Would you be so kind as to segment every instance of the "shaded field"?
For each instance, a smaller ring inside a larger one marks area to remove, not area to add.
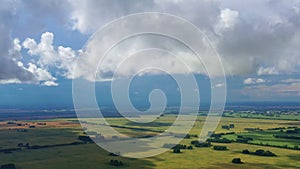
[[[236,143],[223,144],[219,143],[212,143],[213,145],[219,145],[226,146],[228,150],[224,151],[215,151],[212,147],[200,148],[195,147],[191,150],[183,149],[179,155],[170,150],[158,156],[142,159],[131,159],[117,156],[113,156],[93,143],[82,144],[38,149],[27,149],[23,147],[21,151],[15,151],[11,153],[0,153],[0,164],[14,163],[18,167],[24,169],[85,169],[136,168],[157,169],[170,168],[184,168],[188,169],[205,168],[209,169],[214,168],[231,168],[235,169],[242,168],[256,169],[269,168],[279,169],[288,168],[299,168],[300,164],[300,151],[278,148],[255,145]],[[19,127],[10,126],[10,130],[3,122],[0,128],[0,149],[17,147],[17,143],[28,143],[31,145],[43,145],[64,144],[79,141],[78,136],[83,135],[83,131],[75,119],[58,119],[54,120],[45,120],[47,125],[29,129],[28,126],[23,126],[29,131],[23,132],[18,131]],[[286,139],[270,138],[277,130],[271,131],[266,130],[269,128],[281,127],[300,126],[300,124],[294,121],[280,120],[232,118],[223,118],[215,132],[217,133],[236,132],[236,135],[226,135],[226,137],[236,137],[239,135],[250,137],[255,137],[256,142],[264,139],[269,142],[295,145],[300,144],[300,141],[288,142]],[[115,126],[115,129],[125,134],[132,136],[155,134],[168,128],[174,121],[176,117],[171,115],[160,118],[153,123],[140,125],[121,118],[111,118],[107,120],[111,126]],[[240,153],[245,149],[253,151],[260,149],[271,151],[277,155],[276,157],[264,157],[245,154]],[[205,119],[205,117],[199,117],[190,132],[191,135],[199,135]],[[109,165],[109,161],[113,159],[122,161],[124,166],[117,167]],[[257,127],[265,130],[269,133],[249,132],[244,129]],[[232,158],[241,158],[244,164],[231,164]],[[193,137],[189,139],[183,139],[181,144],[190,145],[192,140],[198,140]],[[222,125],[227,125],[232,123],[236,126],[230,130],[222,129]],[[26,123],[33,123],[27,120]]]

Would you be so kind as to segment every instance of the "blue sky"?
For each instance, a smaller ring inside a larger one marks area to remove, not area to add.
[[[43,1],[36,0],[28,1],[12,1],[2,0],[0,8],[0,81],[1,101],[0,106],[7,106],[11,107],[28,105],[33,106],[72,106],[72,80],[76,78],[72,76],[73,69],[81,50],[92,34],[102,26],[117,18],[139,12],[162,12],[172,14],[186,19],[195,25],[205,33],[215,46],[217,51],[222,59],[227,81],[227,102],[268,101],[298,101],[300,94],[300,2],[296,0],[254,0],[242,2],[231,0],[191,1],[158,1],[154,0],[138,1],[119,1],[115,0],[109,1],[95,1],[91,0],[85,1],[59,1],[55,0]],[[155,73],[137,78],[132,84],[129,94],[134,104],[148,104],[149,91],[159,88],[165,91],[170,104],[175,104],[179,102],[178,87],[174,81],[167,76]],[[210,86],[208,77],[196,71],[195,76],[198,84],[202,102],[210,102],[211,88],[216,86]],[[110,81],[96,81],[96,92],[99,104],[112,104],[110,93]],[[138,44],[150,44],[159,41],[152,37],[129,41],[127,47],[132,49]],[[109,73],[116,63],[112,62],[105,63],[104,67]],[[131,62],[131,67],[140,64]],[[125,55],[123,50],[115,55],[120,53]],[[159,42],[165,43],[165,39]]]

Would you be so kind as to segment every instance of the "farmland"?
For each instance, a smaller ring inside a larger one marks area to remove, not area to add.
[[[107,152],[93,143],[83,142],[77,138],[85,133],[76,119],[69,118],[34,121],[6,121],[0,122],[0,150],[9,149],[0,153],[0,165],[12,163],[18,168],[27,169],[65,169],[69,168],[76,169],[125,168],[212,168],[251,168],[255,169],[266,168],[296,168],[300,166],[300,151],[292,148],[300,145],[300,141],[294,138],[273,137],[275,136],[293,135],[297,136],[297,128],[300,127],[300,123],[295,120],[279,120],[230,117],[223,117],[219,125],[214,134],[221,134],[220,139],[227,139],[232,141],[229,143],[220,143],[212,142],[210,147],[202,147],[200,148],[193,146],[193,149],[181,149],[179,153],[173,153],[172,149],[162,154],[153,157],[138,159],[133,159],[117,156],[112,156]],[[148,124],[144,123],[134,123],[122,118],[107,118],[108,123],[118,131],[131,136],[155,135],[167,129],[176,119],[176,115],[167,115]],[[199,116],[189,134],[192,136],[199,135],[202,126],[205,120],[205,116]],[[260,149],[273,152],[276,156],[272,157],[241,153],[246,149],[252,152]],[[198,139],[195,137],[190,137],[182,140],[180,144],[190,146],[192,141]],[[123,166],[116,166],[110,165],[110,160],[115,160],[122,161]],[[244,164],[234,164],[231,162],[233,158],[240,158]],[[253,138],[246,143],[237,142],[237,138]],[[222,146],[227,148],[223,151],[214,150],[213,146]],[[226,129],[223,127],[230,124],[234,124],[234,128]],[[9,150],[13,148],[20,148],[17,150]],[[15,124],[25,124],[20,126]],[[33,124],[35,128],[30,128]],[[252,128],[257,130],[250,131]]]

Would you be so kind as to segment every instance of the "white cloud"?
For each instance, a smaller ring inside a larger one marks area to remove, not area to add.
[[[237,2],[213,0],[209,1],[204,0],[178,1],[149,1],[141,3],[140,1],[122,1],[122,3],[115,3],[115,1],[87,1],[81,2],[73,1],[71,2],[73,10],[71,14],[73,23],[73,28],[85,33],[91,33],[101,26],[118,17],[141,11],[150,11],[165,12],[177,15],[186,18],[205,32],[215,45],[224,62],[225,69],[228,74],[237,75],[243,75],[256,73],[260,75],[286,73],[293,72],[300,64],[300,51],[298,48],[300,33],[299,29],[300,23],[296,18],[300,17],[298,13],[293,10],[300,5],[293,1],[280,1],[276,2],[255,0],[246,2]],[[270,67],[262,67],[267,64]]]
[[[33,55],[37,55],[38,53],[37,49],[38,47],[38,46],[34,39],[28,38],[22,43],[24,44],[22,44],[25,49],[29,49],[28,52],[28,54]]]
[[[38,59],[39,64],[43,65],[54,65],[59,59],[54,49],[53,44],[53,40],[54,36],[53,33],[47,32],[46,32],[42,34],[39,45],[37,44],[35,40],[28,38],[23,42],[23,47],[26,49],[28,49],[28,54],[35,56],[39,56],[39,61]]]
[[[275,67],[268,67],[266,68],[260,67],[257,72],[258,75],[275,75],[279,74],[279,72],[276,68],[275,70]]]
[[[28,71],[21,67],[17,63],[20,58],[21,60],[20,48],[18,39],[12,39],[11,35],[11,31],[16,21],[16,10],[19,3],[12,1],[7,1],[3,0],[5,1],[1,1],[0,14],[0,33],[1,37],[0,42],[0,83],[8,83],[12,82],[17,83],[23,82],[26,83],[35,80],[34,76]]]
[[[34,75],[36,76],[34,77],[36,77],[38,81],[46,81],[50,80],[54,81],[57,79],[51,75],[47,70],[40,68],[38,68],[35,64],[31,63],[29,63],[28,66],[28,68],[25,68]]]
[[[133,13],[147,11],[147,9],[151,9],[153,4],[153,0],[146,0],[142,1],[138,0],[121,0],[123,1],[115,0],[87,0],[83,1],[79,0],[70,0],[69,2],[72,9],[71,14],[71,20],[72,28],[78,30],[83,33],[92,33],[100,27],[109,22],[120,17]]]
[[[34,39],[28,38],[23,42],[23,48],[28,49],[27,53],[31,56],[35,56],[36,63],[41,67],[37,69],[37,66],[32,63],[29,64],[28,70],[33,73],[34,71],[38,80],[43,81],[47,81],[49,80],[54,81],[56,80],[47,70],[49,67],[53,69],[57,69],[61,76],[71,79],[73,72],[73,67],[77,58],[77,56],[80,51],[75,51],[69,47],[60,46],[56,49],[53,44],[54,34],[50,32],[46,32],[41,35],[40,43],[37,43]]]
[[[58,46],[58,55],[60,59],[60,64],[58,66],[59,68],[64,70],[62,74],[65,77],[71,79],[73,78],[73,73],[74,65],[78,55],[79,55],[80,51],[75,51],[69,47]]]
[[[31,4],[20,1],[2,1],[0,9],[0,32],[1,36],[0,45],[0,81],[27,83],[36,83],[39,78],[25,67],[17,65],[19,62],[27,64],[22,58],[21,53],[22,47],[28,50],[28,55],[33,56],[30,62],[39,68],[48,72],[52,69],[59,69],[59,74],[67,78],[73,78],[72,71],[75,59],[79,52],[67,47],[61,46],[57,48],[53,43],[54,33],[47,32],[42,35],[40,41],[28,38],[20,46],[20,40],[11,38],[11,33],[17,34],[23,32],[35,35],[50,24],[58,24],[64,28],[71,24],[72,29],[88,34],[92,33],[105,24],[122,16],[138,12],[165,12],[183,17],[199,27],[212,40],[224,62],[226,73],[234,75],[244,75],[256,73],[260,75],[281,74],[299,72],[300,60],[300,21],[299,4],[298,0],[284,1],[267,1],[255,0],[247,1],[195,0],[186,1],[182,0],[171,1],[149,0],[144,1],[136,0],[125,0],[121,2],[117,0],[92,0],[82,1],[76,0],[60,1],[56,0],[46,1],[32,0]],[[109,74],[116,64],[116,60],[112,59],[102,70]],[[163,60],[157,59],[157,63],[174,63],[171,57]],[[82,69],[89,70],[89,65],[99,63],[91,59]],[[170,64],[175,73],[184,73],[178,66]],[[184,59],[189,63],[194,63],[193,57],[183,51],[188,56]],[[142,41],[133,42],[132,49],[141,43],[154,43]],[[167,46],[171,44],[166,41],[159,41],[161,46]],[[208,58],[209,66],[214,68],[214,60]],[[20,26],[20,21],[26,22],[24,27]],[[200,67],[196,63],[193,67]],[[23,16],[24,10],[27,15]],[[130,72],[129,66],[126,71]],[[48,23],[50,17],[52,21]]]
[[[218,83],[220,84],[216,84],[215,87],[222,87],[226,84],[222,83]]]
[[[59,84],[53,81],[46,81],[41,85],[48,86],[58,86]]]
[[[266,81],[264,79],[260,78],[248,78],[244,80],[244,84],[248,84],[246,85],[252,84],[256,84],[265,83]]]
[[[14,47],[12,48],[16,51],[20,52],[22,47],[21,48],[20,41],[18,38],[15,38],[13,41]]]
[[[221,10],[221,13],[219,17],[219,22],[216,26],[216,32],[219,32],[219,34],[222,34],[223,31],[228,31],[233,29],[237,23],[239,18],[239,12],[237,11],[226,8],[226,9]]]

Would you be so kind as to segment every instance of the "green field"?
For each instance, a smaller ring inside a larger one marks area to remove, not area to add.
[[[179,168],[193,169],[200,168],[205,168],[209,169],[214,168],[228,168],[271,169],[300,168],[300,151],[284,148],[279,148],[262,145],[256,145],[232,142],[234,143],[212,143],[212,145],[221,145],[226,146],[228,150],[224,151],[215,151],[212,147],[202,148],[198,148],[194,147],[192,150],[184,149],[177,154],[170,150],[158,156],[141,159],[133,159],[116,156],[110,156],[109,153],[92,143],[73,145],[68,145],[36,149],[29,149],[22,147],[20,151],[15,151],[8,153],[0,152],[0,165],[10,163],[14,163],[18,168],[27,169],[99,169],[122,168],[144,168],[148,169],[157,168],[168,168],[172,169]],[[280,130],[266,130],[270,128],[283,127],[300,127],[300,123],[296,121],[280,120],[257,119],[233,118],[223,117],[215,133],[222,133],[235,132],[235,134],[224,135],[222,137],[234,140],[239,136],[248,137],[252,137],[254,143],[262,143],[285,145],[291,146],[300,145],[300,140],[274,138],[273,135],[280,132]],[[18,143],[29,143],[29,145],[44,145],[65,144],[74,142],[78,142],[78,135],[84,135],[78,123],[77,125],[53,126],[38,127],[25,132],[21,132],[14,129],[0,128],[0,149],[15,148]],[[153,123],[146,124],[134,123],[124,119],[118,118],[112,118],[108,119],[109,124],[115,127],[118,131],[131,136],[139,136],[153,134],[157,134],[166,129],[177,118],[171,114],[160,118]],[[252,151],[259,149],[267,150],[276,154],[276,157],[266,157],[240,153],[245,149]],[[190,133],[199,135],[205,118],[199,116]],[[111,166],[109,163],[111,159],[123,161],[124,166]],[[74,122],[74,119],[58,119],[50,121],[62,123]],[[231,163],[232,158],[242,158],[243,164],[235,164]],[[232,123],[236,126],[230,130],[222,129],[221,125],[227,125]],[[193,138],[183,140],[180,144],[191,145],[191,141],[198,138]],[[263,130],[259,132],[255,131],[251,132],[244,129],[247,128],[259,128]],[[146,130],[139,130],[141,128]]]

